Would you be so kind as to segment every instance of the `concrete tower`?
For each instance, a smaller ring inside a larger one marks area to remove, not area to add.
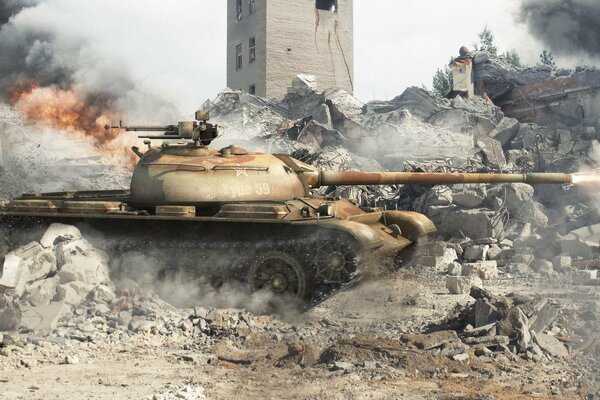
[[[314,75],[320,89],[341,88],[353,93],[353,0],[228,0],[227,75],[227,83],[230,88],[243,90],[268,98],[283,98],[295,75],[302,74]]]

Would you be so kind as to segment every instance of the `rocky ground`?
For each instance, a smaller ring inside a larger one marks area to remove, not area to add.
[[[71,227],[54,224],[38,242],[6,256],[9,261],[19,256],[21,269],[11,290],[5,290],[0,321],[4,324],[0,342],[0,398],[153,398],[158,399],[303,398],[511,399],[516,398],[596,398],[600,390],[598,370],[600,285],[573,267],[558,263],[550,274],[513,270],[509,267],[473,269],[459,277],[451,275],[473,263],[451,261],[444,268],[424,267],[423,262],[454,247],[443,241],[428,245],[413,265],[378,278],[374,276],[304,312],[260,315],[237,309],[218,309],[202,303],[193,308],[176,308],[161,300],[156,294],[127,280],[116,284],[110,278],[108,258]],[[2,283],[6,287],[10,274],[4,273]]]

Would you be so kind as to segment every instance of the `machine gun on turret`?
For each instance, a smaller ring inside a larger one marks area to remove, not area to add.
[[[136,126],[123,126],[122,121],[116,126],[105,125],[105,130],[114,129],[123,129],[129,132],[163,132],[163,135],[149,136],[137,136],[142,139],[153,140],[166,140],[185,139],[193,141],[196,147],[204,147],[210,145],[212,141],[218,137],[218,125],[214,124],[208,123],[209,117],[209,112],[204,110],[197,110],[195,114],[195,121],[180,121],[177,125],[155,126],[146,126],[142,125]],[[139,155],[137,150],[133,150]]]

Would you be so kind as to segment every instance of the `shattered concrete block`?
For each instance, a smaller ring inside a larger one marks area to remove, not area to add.
[[[479,276],[483,280],[488,280],[493,279],[498,277],[498,270],[496,261],[482,261],[484,262],[472,263],[467,263],[463,265],[463,275],[467,276],[474,275]]]
[[[62,283],[66,283],[74,281],[80,281],[88,284],[97,285],[110,282],[109,273],[109,258],[107,254],[94,248],[85,238],[72,242],[60,244],[57,248],[62,264],[58,273]]]
[[[488,245],[473,245],[466,248],[463,254],[463,259],[467,261],[484,261],[490,246]]]
[[[448,265],[455,261],[457,258],[456,251],[452,248],[445,248],[445,255],[440,257],[436,256],[424,256],[419,259],[422,265],[433,268],[437,271],[444,272],[448,269]]]
[[[449,290],[450,294],[468,294],[472,286],[481,287],[482,283],[480,276],[446,276],[446,288]]]
[[[6,255],[2,275],[0,279],[0,286],[8,287],[15,290],[17,297],[22,295],[26,284],[44,278],[56,270],[56,258],[52,252],[43,248],[39,242],[32,242]]]
[[[555,337],[545,334],[541,333],[537,333],[534,337],[535,343],[545,352],[549,354],[554,357],[561,358],[568,357],[569,353],[565,346],[557,339]]]
[[[532,339],[529,330],[529,322],[527,317],[519,307],[513,307],[508,310],[506,317],[497,323],[498,334],[508,336],[515,339],[515,342],[518,352],[522,353],[526,352]]]
[[[326,102],[329,107],[332,117],[336,120],[355,119],[362,115],[364,104],[349,93],[342,89],[338,89],[330,93],[326,93]]]
[[[32,284],[26,287],[25,291],[28,302],[33,306],[43,306],[48,305],[55,296],[59,282],[59,277],[54,277],[32,283]]]
[[[496,324],[495,322],[472,329],[467,333],[465,328],[465,334],[470,337],[495,336],[496,332]]]
[[[487,325],[491,323],[495,323],[498,317],[498,312],[497,308],[484,299],[477,299],[474,305],[474,323],[475,328],[479,328]]]
[[[467,208],[474,208],[480,206],[486,198],[487,194],[485,188],[481,187],[482,188],[471,189],[464,189],[458,192],[453,192],[452,196],[454,203]]]
[[[505,168],[507,163],[504,153],[501,142],[492,138],[488,137],[478,137],[476,141],[477,146],[480,148],[483,154],[484,163],[494,169]]]
[[[555,271],[558,272],[564,272],[570,270],[572,265],[572,258],[568,256],[562,256],[560,255],[553,258],[553,266]]]
[[[540,333],[544,332],[553,321],[558,317],[559,311],[558,307],[550,303],[546,303],[542,308],[531,317],[529,319],[529,329],[536,333]]]
[[[571,232],[561,239],[561,251],[568,254],[572,257],[582,257],[586,259],[592,258],[598,251],[600,247],[600,224],[598,224],[578,229]]]
[[[487,255],[487,259],[492,260],[497,260],[503,254],[503,250],[497,245],[496,244],[492,244],[489,248],[486,255]]]
[[[503,118],[492,132],[490,132],[489,136],[499,141],[501,146],[505,146],[513,140],[518,133],[520,128],[520,124],[518,120],[513,118]]]
[[[95,301],[100,301],[104,302],[109,303],[113,302],[116,298],[116,294],[114,292],[109,286],[105,285],[98,285],[94,290],[94,292],[92,298]]]
[[[432,220],[438,229],[439,233],[449,236],[465,236],[475,240],[493,237],[498,237],[504,230],[504,225],[502,221],[498,221],[496,213],[485,209],[461,209],[456,205],[445,207],[441,206],[437,207],[431,207],[426,211],[426,215]]]
[[[59,242],[64,241],[71,241],[81,239],[82,237],[80,230],[76,227],[71,225],[67,225],[58,223],[53,223],[55,224],[51,224],[44,234],[41,240],[40,239],[40,244],[45,248],[51,248]]]
[[[453,262],[448,265],[448,272],[447,270],[448,275],[453,276],[461,276],[462,274],[462,266],[460,263],[456,262]]]
[[[23,307],[20,328],[33,331],[46,331],[56,329],[58,320],[64,315],[70,312],[70,308],[62,302],[53,302],[46,306],[32,307]]]
[[[292,81],[292,86],[288,88],[288,94],[294,94],[302,96],[306,96],[317,91],[318,89],[317,80],[314,75],[304,74],[298,74]]]

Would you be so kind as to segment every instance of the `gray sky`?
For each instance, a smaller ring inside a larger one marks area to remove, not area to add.
[[[226,0],[49,0],[31,12],[43,13],[45,23],[57,24],[65,34],[83,36],[105,56],[129,65],[134,76],[145,84],[161,90],[167,98],[175,99],[179,107],[192,111],[207,98],[212,98],[226,86],[225,50],[226,40]],[[461,44],[471,46],[484,26],[488,25],[496,35],[497,43],[501,51],[516,48],[526,63],[536,63],[542,46],[528,35],[524,27],[515,22],[515,12],[519,4],[519,0],[409,0],[355,0],[355,68],[356,96],[363,101],[392,98],[402,93],[407,86],[431,85],[431,78],[436,68],[445,65],[451,56],[456,55]]]

